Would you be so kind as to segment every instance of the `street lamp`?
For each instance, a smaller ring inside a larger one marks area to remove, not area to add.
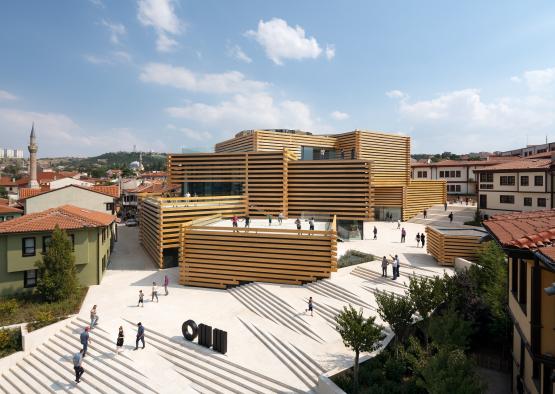
[[[555,281],[551,286],[544,288],[544,292],[549,296],[551,296],[555,295]]]

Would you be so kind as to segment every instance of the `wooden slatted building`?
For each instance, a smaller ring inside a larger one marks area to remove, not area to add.
[[[487,231],[479,228],[466,227],[462,228],[440,228],[427,226],[425,231],[427,236],[426,244],[428,254],[432,255],[440,265],[453,266],[456,258],[474,259],[477,251],[483,238],[488,236]]]

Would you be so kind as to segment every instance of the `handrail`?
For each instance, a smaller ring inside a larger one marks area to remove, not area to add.
[[[290,234],[313,235],[330,235],[332,231],[322,230],[308,230],[304,229],[300,230],[292,229],[284,229],[256,228],[252,227],[248,228],[234,227],[206,226],[187,225],[187,230],[195,230],[216,231],[220,231],[246,233],[259,233]]]

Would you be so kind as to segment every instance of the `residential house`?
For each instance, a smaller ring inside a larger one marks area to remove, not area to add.
[[[86,209],[70,205],[65,205],[40,212],[25,215],[7,222],[0,223],[0,296],[4,296],[30,289],[36,286],[37,280],[37,274],[36,263],[48,249],[53,230],[57,226],[66,232],[71,240],[74,252],[78,278],[81,285],[88,286],[100,283],[108,263],[113,244],[117,236],[115,223],[116,217],[110,214]]]
[[[555,210],[549,210],[498,215],[484,222],[484,226],[500,245],[508,257],[508,301],[509,313],[513,323],[512,368],[512,393],[553,394],[555,390],[555,293],[555,229]]]
[[[507,211],[529,211],[553,208],[553,186],[551,173],[552,159],[531,159],[527,158],[514,160],[474,171],[479,174],[478,191],[478,208],[485,214],[490,215]]]

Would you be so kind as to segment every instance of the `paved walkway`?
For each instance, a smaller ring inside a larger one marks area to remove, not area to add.
[[[379,230],[378,241],[365,240],[338,244],[338,256],[352,248],[376,254],[400,254],[402,265],[398,281],[382,278],[378,261],[341,269],[329,279],[302,286],[255,283],[227,290],[217,290],[178,286],[178,269],[155,270],[137,242],[137,228],[121,228],[111,262],[101,285],[91,287],[78,317],[68,322],[67,326],[9,370],[1,371],[0,386],[7,392],[46,392],[122,393],[143,392],[173,393],[194,392],[212,393],[225,392],[245,393],[310,392],[315,388],[319,374],[332,369],[352,365],[353,354],[343,344],[334,327],[334,317],[347,303],[362,308],[365,315],[376,315],[375,290],[385,290],[402,294],[411,275],[427,275],[442,274],[446,268],[437,266],[413,240],[416,233],[424,231],[424,225],[406,222],[407,243],[400,244],[400,232],[393,223],[375,223]],[[222,355],[185,341],[181,332],[181,324],[189,319],[228,331],[228,353]],[[99,326],[92,331],[92,352],[84,361],[85,375],[78,387],[73,381],[70,357],[79,347],[78,335],[87,324],[89,311],[93,304],[98,305]],[[169,295],[165,297],[163,289],[159,289],[159,302],[151,301],[150,290],[153,280],[161,284],[165,274],[170,277]],[[139,320],[146,328],[146,348],[133,351],[136,324]],[[115,342],[119,326],[124,327],[126,339],[123,355],[114,356]],[[313,317],[305,313],[308,296],[314,297],[315,312]],[[138,290],[145,292],[145,307],[137,307]],[[252,227],[265,225],[261,222],[254,221]]]

